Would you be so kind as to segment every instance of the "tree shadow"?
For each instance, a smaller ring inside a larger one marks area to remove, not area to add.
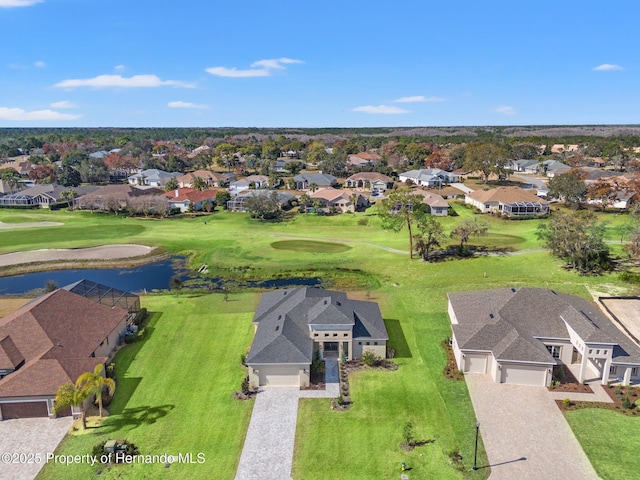
[[[107,434],[126,429],[132,429],[144,425],[150,425],[155,423],[160,419],[165,417],[176,406],[172,404],[167,404],[154,407],[144,406],[124,409],[120,415],[109,417],[101,429],[100,433],[105,433]]]
[[[145,344],[153,334],[156,322],[160,319],[163,314],[162,312],[149,312],[147,318],[139,327],[144,329],[144,335],[142,339],[136,342],[130,344],[118,351],[112,363],[115,364],[115,372],[116,390],[110,404],[109,409],[112,415],[116,415],[121,414],[142,379],[141,377],[127,377],[126,375],[133,361]]]
[[[396,319],[384,319],[389,337],[389,347],[395,349],[395,358],[411,358],[412,356],[411,351],[403,331],[400,321]]]

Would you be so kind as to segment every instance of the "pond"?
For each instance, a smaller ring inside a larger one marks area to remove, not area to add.
[[[187,269],[183,256],[174,258],[130,268],[55,270],[0,277],[0,295],[12,294],[18,295],[45,288],[48,282],[53,282],[56,286],[61,287],[85,279],[117,288],[125,291],[134,292],[168,289],[171,278],[175,276],[192,288],[222,289],[226,286],[222,279],[201,277]],[[278,288],[302,286],[319,286],[322,281],[318,278],[287,278],[281,279],[240,283],[233,283],[233,288]]]

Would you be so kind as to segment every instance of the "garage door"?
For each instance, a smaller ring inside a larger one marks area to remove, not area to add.
[[[541,386],[545,386],[547,369],[545,368],[522,365],[502,365],[502,383],[524,385]]]
[[[44,417],[48,417],[47,405],[45,401],[37,401],[39,402],[5,403],[0,404],[0,407],[3,419],[16,419],[23,418]]]
[[[299,386],[299,371],[298,367],[281,367],[274,366],[270,367],[262,367],[260,370],[260,386]]]
[[[465,356],[465,372],[478,373],[486,373],[486,369],[488,354],[466,353]]]

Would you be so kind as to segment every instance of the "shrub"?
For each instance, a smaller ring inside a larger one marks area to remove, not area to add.
[[[370,367],[374,366],[379,362],[380,358],[370,351],[365,351],[362,355],[361,357],[363,364]]]
[[[362,218],[358,220],[358,225],[364,226],[368,225],[368,218]]]
[[[92,447],[91,452],[92,457],[97,458],[104,454],[104,441],[103,441],[96,444]]]
[[[628,396],[625,396],[622,402],[622,407],[626,409],[631,409],[635,406],[634,405],[630,400]]]
[[[248,395],[250,391],[249,384],[249,378],[247,375],[242,382],[241,386],[241,390],[244,395]]]
[[[465,469],[463,462],[462,463],[463,458],[460,453],[458,448],[455,448],[447,453],[447,457],[450,464],[454,468],[459,471],[464,471]]]
[[[246,366],[246,354],[244,353],[242,353],[240,357],[240,363],[242,366]]]
[[[569,406],[573,405],[572,401],[568,398],[566,398],[562,400],[562,403],[564,407],[571,407]]]

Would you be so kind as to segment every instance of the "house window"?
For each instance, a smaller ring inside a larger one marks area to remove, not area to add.
[[[600,350],[598,350],[600,349],[596,350],[596,355],[600,355]]]
[[[561,348],[560,346],[551,345],[547,345],[546,347],[549,352],[552,356],[553,358],[558,359],[560,358],[560,354]]]
[[[324,336],[327,337],[330,335],[327,333],[325,333]]]
[[[370,342],[366,342],[366,345],[370,345]]]
[[[589,353],[590,355],[594,352],[593,351],[592,349],[589,349]]]
[[[314,333],[314,337],[318,337],[318,333]]]
[[[361,340],[360,342],[358,342],[359,345],[363,345],[362,344]]]
[[[378,345],[378,342],[374,342],[374,345]]]
[[[344,337],[348,337],[348,333],[344,333],[343,335]]]
[[[608,350],[603,350],[603,354],[606,355],[608,354]]]
[[[632,368],[631,374],[632,376],[636,376],[638,372],[638,368],[637,367],[633,367],[635,368]]]
[[[611,374],[616,374],[617,372],[617,366],[611,366],[609,372]]]
[[[333,333],[333,337],[337,337],[339,335],[337,333]]]

